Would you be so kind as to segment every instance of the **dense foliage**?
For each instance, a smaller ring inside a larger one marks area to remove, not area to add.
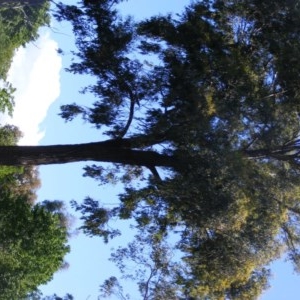
[[[62,211],[62,207],[58,201],[51,202],[47,200],[40,204],[33,204],[36,197],[35,191],[39,184],[39,178],[36,168],[32,167],[20,167],[0,166],[0,277],[0,286],[1,294],[0,298],[4,300],[20,300],[30,292],[36,289],[38,285],[43,284],[50,280],[54,272],[63,266],[64,262],[64,256],[69,250],[67,244],[67,228],[66,219]],[[20,131],[14,126],[7,125],[0,128],[0,145],[9,145],[16,144],[21,135]]]
[[[50,20],[49,13],[49,1],[45,0],[33,0],[29,1],[0,1],[0,40],[1,44],[0,63],[0,78],[5,80],[9,69],[15,50],[21,46],[25,46],[25,44],[36,39],[38,36],[38,29],[44,25],[48,25]]]
[[[33,204],[36,199],[36,191],[40,186],[40,181],[38,171],[36,167],[32,166],[17,167],[9,166],[0,166],[0,184],[2,188],[8,189],[15,195],[24,196],[25,194],[29,202]],[[17,144],[22,135],[21,131],[15,126],[11,125],[7,125],[0,127],[0,145],[5,145],[5,146]]]
[[[1,249],[0,254],[0,258],[1,272],[0,279],[1,299],[20,299],[33,290],[39,285],[48,282],[51,278],[54,272],[58,270],[62,265],[64,256],[69,249],[66,245],[66,239],[67,235],[66,228],[61,225],[58,215],[48,211],[43,205],[37,204],[33,206],[28,203],[26,197],[19,197],[2,190],[0,204],[1,209],[0,218],[0,225],[1,229],[0,240]]]

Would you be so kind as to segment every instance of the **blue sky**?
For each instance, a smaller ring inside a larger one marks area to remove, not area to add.
[[[18,89],[16,96],[16,108],[13,121],[7,120],[15,123],[25,132],[25,136],[21,143],[26,144],[44,144],[77,143],[101,140],[105,138],[96,130],[79,120],[66,124],[58,115],[60,105],[79,101],[83,103],[93,101],[92,96],[79,94],[78,90],[90,82],[91,78],[79,76],[75,76],[65,72],[63,68],[68,66],[72,57],[70,52],[74,47],[74,42],[69,25],[65,23],[59,24],[54,22],[51,29],[42,29],[40,39],[26,48],[18,51],[13,63],[9,78]],[[111,246],[117,247],[118,243],[124,244],[130,240],[131,232],[125,229],[125,235],[111,244],[105,245],[100,238],[89,238],[81,234],[77,234],[70,240],[71,252],[65,259],[71,264],[69,269],[55,274],[52,281],[41,288],[46,296],[55,293],[63,295],[69,292],[74,295],[76,300],[97,299],[99,286],[105,279],[112,275],[119,275],[115,266],[108,262]],[[40,167],[42,186],[38,193],[39,199],[62,200],[68,201],[73,200],[81,201],[84,197],[89,196],[109,204],[117,201],[118,187],[106,186],[98,186],[96,182],[91,179],[82,177],[82,168],[86,164],[77,163],[57,166],[46,166]],[[292,266],[279,262],[274,264],[274,278],[271,283],[273,287],[262,296],[261,300],[271,300],[298,299],[300,292],[300,277],[293,274]],[[154,0],[131,0],[122,4],[122,10],[139,18],[162,12],[177,11],[190,1],[186,0],[166,0],[162,1]],[[138,293],[128,283],[126,291],[134,295],[131,299],[139,299]],[[63,49],[65,55],[61,57],[56,52],[57,47]],[[77,2],[69,0],[64,2],[73,3]]]

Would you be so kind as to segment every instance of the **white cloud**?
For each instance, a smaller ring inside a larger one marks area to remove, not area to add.
[[[24,135],[19,144],[26,145],[31,145],[38,144],[39,140],[44,136],[44,132],[40,132],[39,125],[46,116],[49,107],[58,97],[60,93],[60,72],[62,65],[61,59],[56,50],[58,46],[56,42],[50,38],[49,32],[44,32],[37,41],[28,45],[27,47],[18,49],[13,60],[11,68],[8,75],[8,80],[17,90],[15,93],[15,105],[13,118],[5,118],[6,123],[13,124],[20,128]]]

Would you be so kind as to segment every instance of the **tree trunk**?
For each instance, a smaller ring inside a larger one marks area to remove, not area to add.
[[[38,146],[0,146],[0,165],[9,165],[13,166],[28,165],[36,165],[59,164],[83,161],[92,161],[116,163],[149,167],[168,167],[176,169],[182,164],[176,157],[160,154],[154,151],[135,150],[129,147],[134,147],[134,139],[124,139],[119,140],[109,140],[100,142],[77,144]],[[297,152],[292,154],[284,152],[286,149],[274,151],[268,149],[252,150],[245,150],[241,152],[248,158],[256,159],[263,158],[272,158],[283,161],[291,161],[299,158],[299,147],[296,148]]]
[[[150,167],[153,166],[176,167],[177,161],[174,157],[160,154],[154,151],[148,151],[136,150],[119,147],[110,141],[105,141],[103,142],[87,143],[83,144],[61,145],[39,146],[0,146],[0,165],[11,165],[15,166],[22,165],[36,165],[59,164],[83,161],[93,161],[117,163],[142,166]]]

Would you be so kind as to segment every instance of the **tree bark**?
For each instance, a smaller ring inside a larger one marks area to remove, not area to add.
[[[176,169],[183,164],[176,157],[160,154],[154,151],[133,149],[137,143],[136,139],[123,139],[109,140],[100,142],[77,144],[56,145],[42,146],[0,146],[0,165],[8,165],[15,166],[60,164],[83,161],[92,161],[116,163],[140,166],[144,166],[148,168],[159,167],[168,167]],[[299,159],[300,153],[299,147],[295,147],[295,153],[286,153],[287,149],[275,150],[264,149],[250,150],[243,150],[242,153],[248,158],[256,159],[263,158],[272,158],[283,161],[293,161]]]
[[[59,164],[83,161],[93,161],[117,163],[150,167],[155,166],[170,167],[174,168],[178,163],[175,157],[160,154],[154,151],[149,151],[135,150],[121,147],[110,141],[104,141],[102,142],[88,143],[82,144],[60,145],[38,146],[0,146],[0,165],[11,165],[15,166],[22,165],[36,165]]]

